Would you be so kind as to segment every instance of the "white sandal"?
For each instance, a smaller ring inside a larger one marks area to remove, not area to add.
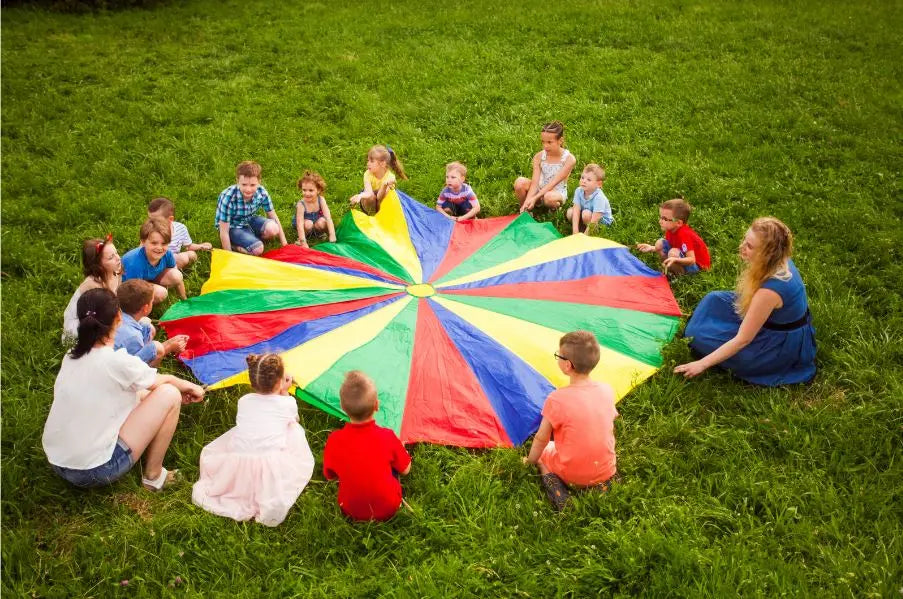
[[[161,473],[156,479],[152,480],[142,477],[142,484],[147,491],[156,492],[161,492],[164,488],[176,483],[179,472],[177,469],[170,471],[163,467],[161,467]]]

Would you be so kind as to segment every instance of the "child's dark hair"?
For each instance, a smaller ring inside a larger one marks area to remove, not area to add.
[[[117,290],[117,297],[122,311],[131,316],[137,313],[145,306],[153,301],[154,291],[153,285],[149,282],[141,279],[131,279],[120,284]]]
[[[76,306],[76,310],[79,321],[77,342],[69,354],[73,359],[77,359],[86,354],[100,341],[109,335],[119,314],[119,303],[115,293],[105,288],[97,288],[86,291],[79,299]]]
[[[246,359],[248,366],[249,379],[253,388],[259,393],[263,394],[272,393],[283,378],[285,374],[283,361],[279,355],[274,353],[261,354],[263,355],[252,354],[248,355]]]
[[[339,391],[340,405],[351,420],[359,422],[367,419],[374,413],[376,405],[375,401],[376,391],[373,381],[363,371],[356,370],[347,372]]]
[[[174,216],[174,203],[169,198],[163,197],[159,197],[152,199],[148,206],[148,213],[149,215],[162,217],[167,219]]]
[[[593,333],[583,330],[578,330],[564,335],[559,342],[561,354],[571,363],[575,371],[580,374],[589,374],[596,366],[600,359],[600,346]]]
[[[315,171],[306,170],[297,182],[298,189],[301,189],[304,182],[311,182],[317,189],[319,194],[322,194],[326,189],[326,183],[322,176]]]
[[[665,202],[661,206],[662,209],[671,210],[674,218],[687,223],[691,212],[692,208],[683,197],[672,199]]]
[[[563,136],[565,127],[563,123],[559,121],[555,120],[547,123],[543,125],[542,130],[543,133],[547,132],[555,134],[556,138],[560,140]]]
[[[170,223],[165,219],[158,217],[149,217],[142,225],[139,233],[139,237],[142,242],[148,239],[152,233],[156,233],[160,234],[166,244],[170,244],[172,231]]]
[[[242,176],[249,177],[247,178],[255,177],[260,180],[262,173],[262,168],[256,161],[243,161],[236,166],[236,179]]]
[[[403,167],[394,150],[390,146],[374,145],[368,152],[368,157],[386,162],[390,170],[398,177],[404,180],[408,179]]]
[[[103,250],[106,245],[113,242],[111,235],[104,239],[89,239],[84,241],[82,252],[83,272],[86,277],[90,277],[105,285],[105,273],[102,261]]]

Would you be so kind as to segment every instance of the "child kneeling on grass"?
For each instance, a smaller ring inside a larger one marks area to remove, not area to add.
[[[398,475],[407,475],[411,467],[411,458],[398,438],[392,430],[377,425],[373,417],[378,408],[377,390],[372,380],[361,371],[349,371],[340,389],[340,406],[351,419],[342,429],[332,432],[327,440],[324,451],[324,475],[327,480],[339,479],[338,502],[344,514],[355,520],[388,520],[396,513],[402,503],[402,490]]]
[[[587,331],[569,332],[561,338],[559,350],[555,355],[559,367],[570,379],[570,384],[549,394],[542,410],[543,418],[525,462],[537,465],[546,491],[556,510],[563,509],[569,497],[568,484],[583,488],[594,487],[607,492],[616,473],[614,422],[618,415],[615,405],[615,392],[609,384],[590,380],[590,374],[600,360],[600,347],[594,335]]]
[[[254,519],[267,526],[275,526],[281,523],[311,478],[314,467],[314,459],[299,421],[296,399],[288,394],[293,378],[286,374],[281,356],[270,354],[247,356],[249,379],[255,392],[239,398],[235,427],[205,446],[200,455],[200,477],[193,487],[192,502],[208,511],[239,521]]]

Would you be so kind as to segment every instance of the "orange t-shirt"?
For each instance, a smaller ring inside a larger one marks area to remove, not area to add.
[[[542,410],[543,417],[551,424],[554,443],[549,444],[540,459],[545,466],[569,483],[586,486],[600,483],[612,477],[616,472],[614,421],[618,416],[615,404],[615,393],[608,383],[593,382],[589,384],[563,387],[549,394]]]

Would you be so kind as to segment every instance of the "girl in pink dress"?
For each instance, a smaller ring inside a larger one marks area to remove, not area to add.
[[[255,393],[248,394],[239,399],[235,426],[206,446],[200,455],[200,478],[193,488],[192,499],[195,504],[215,514],[241,521],[255,519],[266,526],[276,526],[284,520],[289,510],[311,478],[314,466],[314,459],[299,421],[296,400],[287,394],[293,378],[286,374],[282,360],[277,354],[247,356],[249,378]]]

